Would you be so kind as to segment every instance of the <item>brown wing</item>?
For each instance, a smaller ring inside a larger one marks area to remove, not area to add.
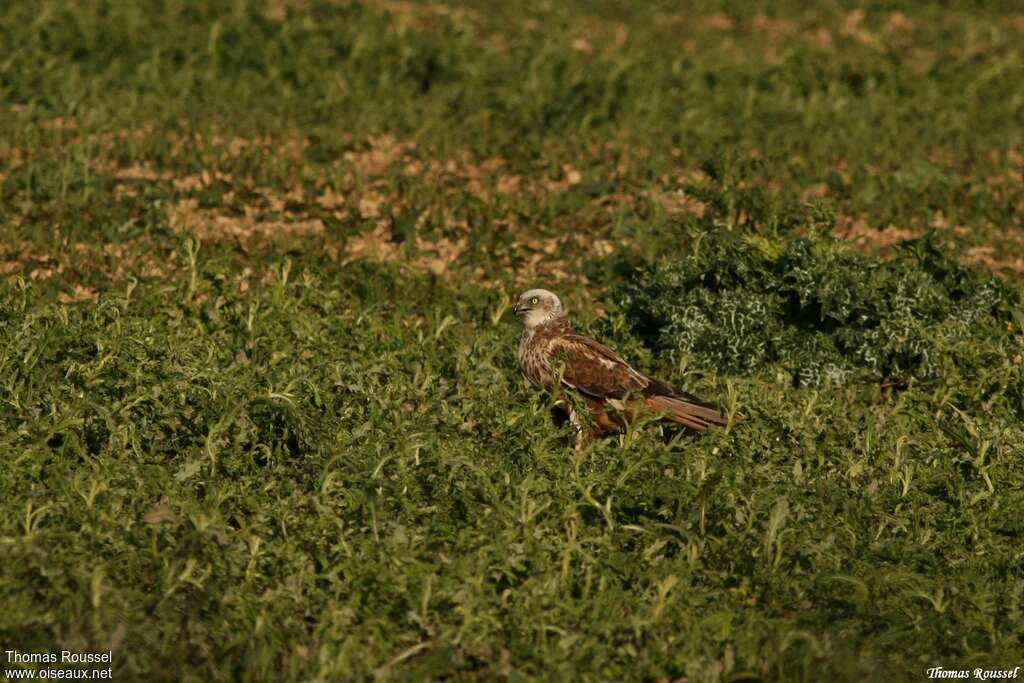
[[[621,398],[631,392],[641,392],[651,383],[650,379],[633,369],[612,351],[598,342],[581,335],[569,334],[554,338],[549,343],[549,351],[552,358],[564,358],[563,384],[590,396],[598,398]]]
[[[637,372],[612,351],[598,342],[583,336],[570,333],[555,337],[549,341],[549,350],[553,358],[561,357],[565,360],[561,383],[590,397],[602,400],[624,398],[626,394],[638,392],[644,395],[648,408],[656,412],[664,412],[668,418],[703,432],[709,424],[727,424],[727,419],[713,404],[705,402],[690,394],[673,389],[670,385]]]
[[[596,341],[580,335],[573,334],[566,337],[570,339],[576,340],[599,353],[605,358],[626,368],[636,380],[636,384],[630,386],[629,391],[641,391],[644,396],[669,396],[699,406],[717,410],[717,405],[702,400],[690,393],[676,389],[670,385],[658,379],[644,375],[631,367],[610,349]]]

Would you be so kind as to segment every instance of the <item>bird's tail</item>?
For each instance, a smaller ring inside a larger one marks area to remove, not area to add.
[[[725,425],[729,421],[719,410],[709,404],[676,396],[659,395],[646,398],[647,407],[654,412],[664,413],[671,420],[700,431],[705,431],[709,424]]]

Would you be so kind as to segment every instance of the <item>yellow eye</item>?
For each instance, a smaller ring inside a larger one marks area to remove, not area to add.
[[[531,300],[531,304],[534,305],[538,304],[539,302],[539,301],[538,297],[533,297]]]

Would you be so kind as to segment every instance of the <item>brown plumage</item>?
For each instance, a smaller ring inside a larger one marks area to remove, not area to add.
[[[594,340],[574,332],[565,316],[561,302],[557,296],[547,290],[535,289],[522,294],[513,310],[524,326],[518,350],[519,365],[527,379],[537,388],[553,390],[560,379],[560,387],[577,395],[587,405],[596,433],[622,428],[644,410],[661,414],[669,419],[702,432],[711,424],[726,424],[726,417],[713,405],[705,402],[690,394],[675,389],[666,383],[638,372],[607,347]],[[577,429],[576,448],[583,448],[587,434],[575,412],[569,406],[565,414]]]

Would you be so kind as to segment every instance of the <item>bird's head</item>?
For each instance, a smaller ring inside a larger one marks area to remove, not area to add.
[[[513,312],[527,329],[533,329],[549,321],[564,316],[564,311],[562,303],[558,296],[546,289],[532,289],[520,295],[513,308]]]

